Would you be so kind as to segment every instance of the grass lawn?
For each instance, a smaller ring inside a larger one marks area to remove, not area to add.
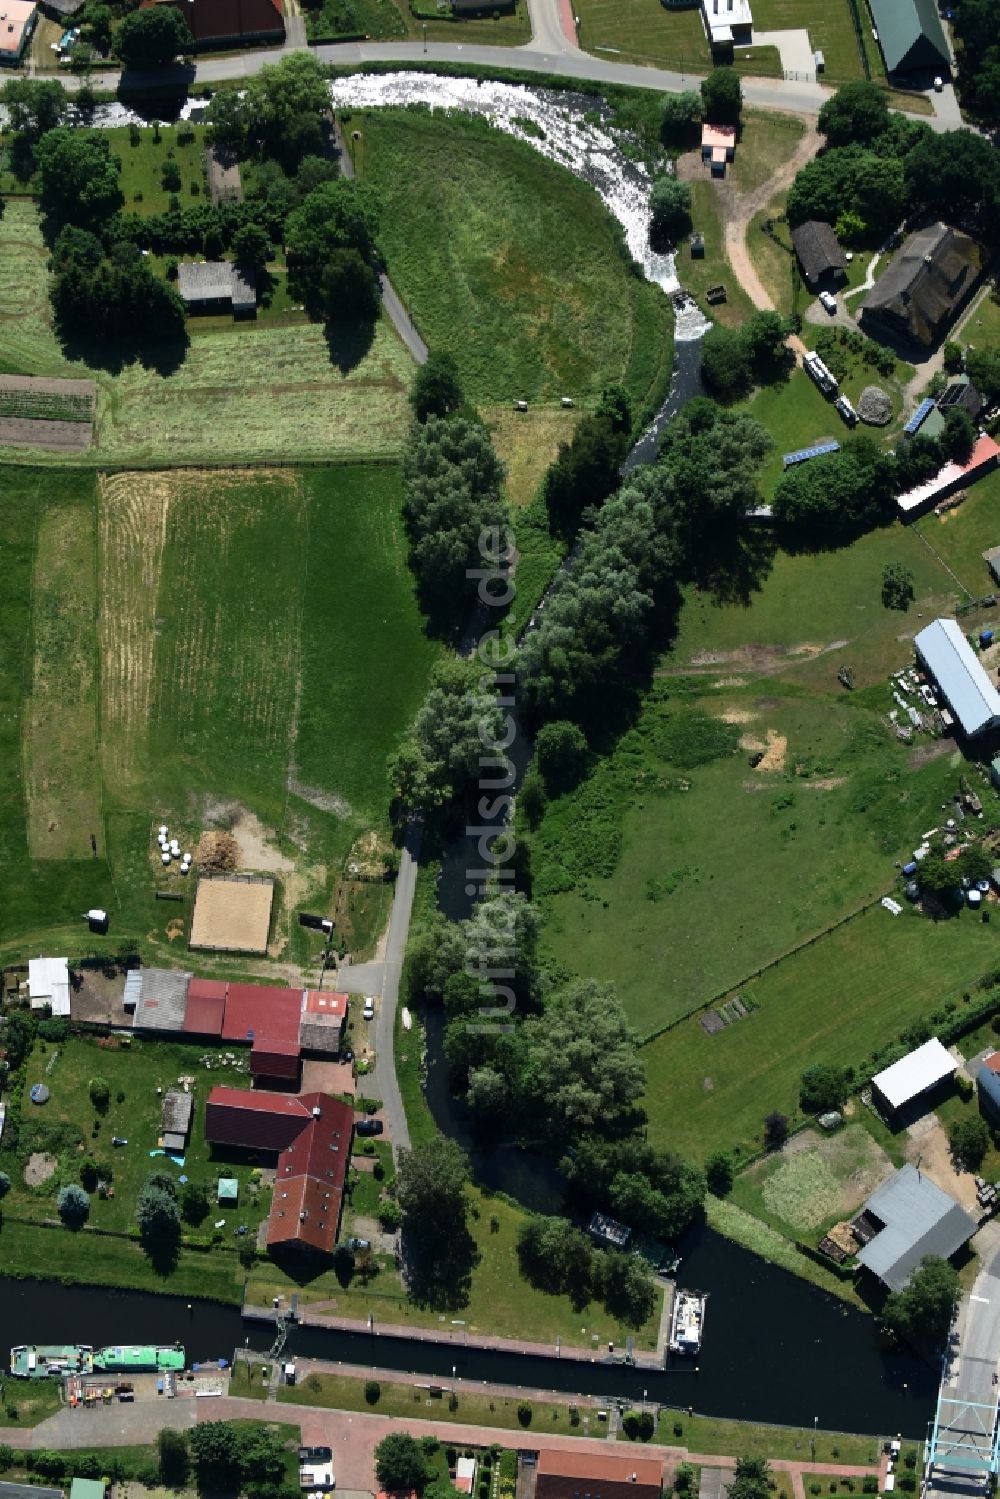
[[[747,234],[747,241],[756,271],[776,310],[787,316],[794,311],[801,311],[811,298],[797,277],[793,278],[793,268],[796,264],[787,223],[775,222],[774,229],[780,243],[776,244],[769,234],[764,233],[762,226],[766,220],[775,221],[784,211],[787,193],[782,191],[752,218]]]
[[[97,1038],[73,1037],[57,1044],[37,1041],[27,1068],[32,1082],[43,1078],[52,1095],[41,1109],[23,1094],[21,1134],[4,1211],[22,1220],[55,1219],[54,1199],[60,1185],[79,1181],[80,1160],[91,1154],[113,1185],[115,1195],[104,1200],[92,1193],[89,1226],[125,1234],[134,1224],[135,1198],[151,1171],[162,1171],[175,1180],[182,1173],[207,1188],[212,1209],[195,1233],[211,1234],[213,1219],[228,1219],[223,1240],[236,1245],[235,1228],[244,1222],[252,1234],[270,1209],[270,1192],[261,1186],[252,1163],[212,1149],[204,1139],[204,1105],[210,1088],[220,1081],[231,1087],[250,1087],[249,1072],[215,1063],[210,1070],[202,1063],[203,1047],[135,1038],[129,1047],[112,1050],[98,1046]],[[182,1168],[156,1151],[161,1127],[162,1092],[177,1085],[181,1076],[195,1077],[191,1134]],[[52,1175],[40,1186],[31,1189],[24,1184],[24,1168],[30,1154],[48,1153],[58,1162]],[[239,1207],[215,1212],[216,1183],[219,1175],[235,1176],[240,1183]],[[106,1115],[97,1115],[87,1093],[90,1078],[102,1076],[110,1087],[110,1102]],[[128,1139],[127,1147],[112,1147],[112,1136]]]
[[[1000,531],[997,524],[997,507],[1000,500],[1000,472],[992,472],[968,490],[968,497],[961,506],[937,518],[932,512],[916,522],[914,528],[924,537],[973,596],[979,598],[995,590],[995,584],[982,553],[1000,543]]]
[[[13,1378],[5,1379],[0,1378],[0,1400],[2,1404],[5,1426],[28,1430],[62,1408],[62,1402],[59,1382],[55,1380],[43,1380],[28,1382]]]
[[[761,469],[761,489],[768,498],[783,471],[782,457],[786,453],[821,441],[834,440],[843,443],[850,432],[830,402],[826,399],[803,369],[795,368],[787,381],[758,390],[747,405],[748,411],[762,423],[774,439],[775,447]],[[877,383],[892,397],[897,426],[903,417],[902,386],[912,373],[912,367],[900,361],[892,378],[882,377],[859,359],[853,359],[848,374],[840,383],[840,389],[856,404],[861,391],[869,384]],[[808,328],[803,334],[809,343]]]
[[[738,1143],[759,1149],[765,1116],[775,1108],[796,1120],[799,1079],[806,1066],[818,1063],[863,1065],[867,1057],[915,1021],[939,1012],[943,1001],[960,1001],[960,994],[1000,961],[1000,942],[995,929],[964,915],[936,924],[908,911],[895,919],[878,907],[769,970],[749,986],[760,1008],[747,1019],[710,1037],[693,1016],[642,1049],[649,1082],[645,1099],[651,1139],[702,1159],[716,1148]]]
[[[688,594],[677,640],[638,725],[587,784],[550,805],[531,846],[535,888],[547,907],[546,940],[555,957],[572,971],[615,980],[634,1023],[644,1034],[710,996],[890,884],[898,847],[909,848],[914,826],[940,803],[942,785],[956,774],[944,759],[911,776],[907,750],[888,739],[877,718],[885,709],[882,681],[906,658],[898,615],[884,609],[879,599],[882,566],[894,557],[912,569],[924,613],[951,605],[950,578],[911,532],[900,527],[876,533],[839,552],[793,557],[778,553],[770,574],[748,607],[716,604],[707,594]],[[738,731],[766,744],[768,731],[786,740],[784,770],[751,773],[743,753],[685,770],[671,763],[662,737],[698,703],[703,714],[731,717]],[[855,670],[859,691],[849,697],[836,681],[836,669],[847,661]],[[898,777],[869,797],[863,787],[885,775]],[[713,930],[713,942],[689,942],[690,930]],[[756,893],[763,877],[770,897],[762,906]],[[682,674],[709,669],[703,683]]]
[[[690,1451],[708,1455],[766,1457],[770,1459],[867,1464],[876,1464],[879,1458],[878,1441],[873,1437],[807,1430],[791,1427],[762,1425],[667,1411],[660,1414],[656,1438],[658,1442],[668,1445],[684,1444]]]
[[[827,1137],[808,1130],[795,1138],[792,1147],[783,1153],[774,1153],[753,1164],[737,1178],[730,1199],[794,1240],[816,1244],[832,1224],[852,1215],[893,1168],[893,1162],[861,1121],[857,1121]]]
[[[566,1345],[598,1348],[608,1341],[623,1343],[628,1331],[596,1304],[575,1311],[568,1297],[548,1295],[533,1288],[516,1273],[516,1238],[524,1214],[515,1205],[472,1188],[473,1212],[469,1225],[480,1257],[474,1266],[468,1303],[444,1314],[406,1301],[398,1274],[389,1258],[381,1260],[378,1275],[365,1288],[356,1281],[344,1288],[332,1270],[294,1280],[272,1262],[260,1263],[250,1272],[247,1295],[252,1305],[270,1305],[273,1295],[298,1293],[302,1306],[323,1300],[336,1315],[364,1320],[371,1314],[379,1325],[448,1328],[455,1324],[456,1331],[483,1332],[555,1345],[557,1337]],[[656,1347],[661,1302],[659,1296],[654,1316],[635,1334],[637,1347],[648,1350]]]
[[[164,213],[169,209],[171,196],[176,196],[183,206],[192,206],[208,197],[205,174],[205,126],[184,125],[179,128],[162,124],[155,129],[141,129],[135,145],[128,127],[115,128],[105,133],[112,151],[121,161],[120,185],[125,200],[124,211],[143,215]],[[163,185],[163,174],[170,162],[180,172],[181,186],[170,190]]]
[[[480,17],[453,18],[446,14],[442,16],[436,0],[391,0],[411,37],[462,44],[515,46],[530,41],[531,25],[526,0],[516,0],[514,10]],[[390,0],[366,0],[366,4],[387,5]]]
[[[7,599],[0,629],[6,648],[0,661],[0,742],[4,747],[0,851],[12,878],[0,919],[0,950],[18,954],[37,941],[65,943],[71,956],[86,946],[78,913],[97,903],[112,912],[111,948],[129,935],[169,964],[189,907],[155,902],[154,886],[173,886],[189,900],[189,886],[151,861],[153,823],[165,816],[193,843],[219,803],[242,806],[272,832],[271,848],[252,856],[252,867],[272,869],[280,878],[282,905],[275,936],[290,943],[288,958],[312,958],[316,941],[289,919],[295,909],[312,901],[333,910],[346,855],[357,836],[387,828],[386,757],[417,707],[436,649],[424,636],[399,532],[399,479],[394,468],[343,468],[310,471],[119,474],[102,478],[29,469],[11,470],[5,527]],[[59,757],[62,815],[45,820],[48,769],[61,742],[38,734],[39,690],[60,640],[37,580],[38,538],[51,537],[54,524],[77,540],[75,585],[61,596],[73,622],[75,656],[95,664],[95,693],[73,698],[71,720],[83,746],[88,721],[92,750]],[[384,917],[389,887],[356,885],[342,934],[361,952]],[[62,857],[39,858],[27,839],[32,826],[40,839],[62,837]],[[96,547],[99,607],[81,586]],[[103,822],[83,820],[78,808],[94,803],[94,776]],[[233,960],[204,956],[198,966],[232,971]],[[93,714],[96,695],[99,753],[93,753]],[[98,833],[98,859],[91,858],[89,831]]]
[[[567,395],[586,405],[608,381],[623,381],[638,408],[646,402],[669,345],[672,313],[667,298],[632,275],[615,224],[592,189],[524,144],[469,118],[384,110],[351,116],[351,129],[362,129],[364,145],[354,147],[361,175],[379,188],[383,202],[381,245],[391,276],[427,343],[454,354],[467,395],[492,406],[519,398],[545,403]]]
[[[352,332],[335,331],[330,341],[320,325],[263,320],[237,326],[229,320],[208,328],[189,322],[190,342],[182,365],[167,375],[136,362],[116,374],[67,360],[50,326],[45,249],[33,204],[14,200],[0,219],[0,373],[92,377],[99,383],[94,442],[83,461],[118,465],[192,462],[259,461],[270,458],[379,457],[397,453],[409,422],[407,395],[412,374],[411,358],[387,323],[379,321],[370,344]],[[2,457],[20,463],[24,455],[8,449]],[[56,455],[41,454],[46,463],[66,462]]]
[[[713,320],[727,327],[735,327],[744,322],[754,311],[753,303],[735,277],[728,260],[715,187],[711,180],[692,181],[692,227],[704,235],[704,258],[693,259],[686,243],[678,251],[678,274],[684,286],[696,299],[704,311],[709,311]],[[717,284],[724,284],[728,299],[723,303],[709,306],[706,295],[707,289]]]
[[[754,8],[754,26],[762,31],[806,27],[812,48],[823,50],[825,62],[824,81],[834,85],[865,77],[847,0],[760,0]],[[872,68],[873,77],[879,78],[882,69]]]
[[[398,1419],[419,1417],[463,1424],[504,1428],[522,1428],[517,1412],[521,1401],[512,1397],[480,1395],[469,1389],[463,1380],[454,1384],[455,1403],[441,1394],[431,1397],[429,1389],[443,1390],[441,1384],[419,1386],[378,1381],[380,1392],[377,1402],[369,1402],[365,1395],[366,1381],[348,1376],[313,1373],[294,1386],[282,1386],[278,1393],[279,1402],[295,1405],[320,1406],[340,1410],[372,1413]],[[529,1429],[533,1433],[602,1437],[607,1435],[607,1425],[586,1417],[592,1413],[578,1411],[575,1423],[570,1412],[577,1409],[552,1400],[534,1403]]]

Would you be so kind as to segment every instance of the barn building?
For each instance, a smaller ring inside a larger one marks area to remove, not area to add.
[[[1000,695],[955,620],[942,618],[934,621],[915,636],[914,648],[921,665],[934,681],[964,735],[970,739],[1000,726]]]
[[[891,1119],[932,1092],[954,1076],[959,1064],[937,1038],[933,1038],[871,1078],[875,1101]]]
[[[958,1204],[910,1163],[897,1171],[869,1197],[862,1212],[853,1224],[855,1235],[866,1242],[858,1255],[858,1263],[891,1291],[899,1291],[905,1287],[925,1256],[931,1255],[949,1260],[977,1231],[978,1225]]]

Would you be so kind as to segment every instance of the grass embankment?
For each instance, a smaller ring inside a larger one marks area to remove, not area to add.
[[[519,399],[548,403],[567,395],[586,405],[610,381],[624,382],[637,409],[644,404],[663,373],[668,372],[672,311],[661,292],[632,274],[618,228],[592,189],[521,142],[503,135],[481,121],[384,110],[350,117],[350,127],[362,130],[363,142],[354,147],[359,174],[379,188],[384,203],[380,239],[390,273],[420,332],[431,347],[454,354],[467,395],[487,406]],[[566,436],[571,434],[573,416],[566,412]],[[435,182],[435,193],[425,191],[428,179]]]
[[[4,1426],[28,1431],[61,1408],[62,1401],[59,1381],[41,1380],[28,1383],[12,1378],[8,1379],[0,1378],[0,1409],[2,1409]]]
[[[660,1414],[656,1440],[667,1445],[682,1443],[692,1452],[708,1455],[765,1457],[778,1460],[840,1463],[847,1465],[875,1465],[879,1459],[879,1443],[877,1437],[743,1422],[666,1411]]]
[[[250,867],[272,869],[280,883],[276,937],[287,934],[288,956],[310,961],[319,947],[287,914],[311,899],[332,910],[342,892],[344,859],[357,836],[386,829],[386,757],[417,707],[436,649],[424,637],[399,534],[399,482],[394,469],[341,468],[318,472],[125,474],[101,480],[21,468],[10,477],[0,692],[6,785],[0,836],[10,887],[0,918],[0,949],[17,955],[44,938],[73,952],[135,938],[146,956],[172,963],[188,919],[193,887],[155,860],[154,825],[165,817],[192,846],[221,803],[257,816],[263,829],[248,857]],[[98,602],[72,603],[77,654],[97,664],[99,752],[61,757],[61,795],[72,809],[98,778],[104,826],[65,824],[66,858],[34,858],[26,837],[29,823],[50,838],[41,781],[54,750],[31,731],[30,699],[51,655],[33,591],[38,537],[68,516],[90,539],[78,549],[81,579],[97,547]],[[389,887],[350,882],[343,936],[362,952],[383,918]],[[103,943],[80,932],[79,912],[100,904],[112,913],[112,935]],[[233,960],[203,956],[198,968],[233,971]],[[180,903],[156,902],[155,888],[176,890]],[[288,794],[291,773],[298,775],[302,796]],[[98,834],[98,858],[93,859],[88,832]]]
[[[376,39],[409,38],[479,45],[516,46],[531,40],[531,27],[526,0],[517,0],[513,10],[454,20],[440,9],[435,0],[324,0],[320,7],[307,10],[307,38],[310,43],[332,42],[351,37]]]
[[[372,1315],[377,1326],[388,1324],[437,1329],[461,1342],[466,1331],[530,1340],[555,1346],[557,1338],[566,1346],[596,1348],[609,1341],[621,1345],[629,1332],[595,1303],[576,1310],[567,1296],[552,1296],[533,1289],[515,1270],[517,1234],[525,1214],[508,1202],[473,1188],[469,1227],[478,1256],[472,1268],[467,1300],[446,1314],[414,1305],[405,1298],[399,1275],[390,1258],[382,1257],[377,1277],[364,1287],[356,1279],[344,1287],[332,1270],[294,1280],[272,1262],[258,1264],[248,1277],[248,1301],[254,1305],[270,1306],[273,1295],[298,1293],[301,1306],[324,1302],[331,1314],[365,1320]],[[639,1350],[656,1348],[661,1301],[659,1296],[653,1317],[634,1335]]]
[[[313,1373],[294,1386],[282,1386],[277,1395],[281,1404],[315,1406],[380,1415],[389,1418],[423,1418],[472,1425],[523,1430],[533,1433],[605,1437],[608,1425],[597,1421],[595,1412],[552,1401],[533,1402],[531,1420],[524,1424],[517,1415],[522,1399],[496,1395],[483,1395],[467,1390],[463,1381],[419,1385],[397,1384],[378,1379],[379,1397],[372,1403],[366,1398],[367,1381],[349,1376]]]
[[[407,398],[413,363],[393,331],[380,320],[371,340],[305,323],[288,326],[263,321],[238,326],[227,320],[209,328],[189,321],[189,344],[182,365],[165,375],[136,362],[117,373],[67,359],[53,331],[48,303],[47,255],[33,203],[13,200],[0,221],[0,373],[94,378],[99,386],[94,441],[83,461],[124,465],[299,459],[391,456],[399,451],[409,419]],[[25,455],[5,448],[4,461],[23,461]],[[67,461],[55,454],[38,454],[38,459],[53,464]]]

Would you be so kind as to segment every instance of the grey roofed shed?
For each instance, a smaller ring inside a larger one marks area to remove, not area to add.
[[[932,676],[965,735],[972,736],[1000,724],[1000,695],[976,656],[955,619],[936,619],[917,634],[914,640],[915,653]]]
[[[142,986],[133,1021],[135,1030],[153,1030],[165,1032],[177,1032],[182,1031],[187,1001],[187,991],[192,975],[183,971],[142,968]]]
[[[793,244],[807,283],[811,286],[828,273],[846,270],[847,263],[846,254],[840,245],[832,226],[827,221],[811,220],[800,225],[792,231]]]
[[[256,308],[256,287],[253,275],[239,270],[229,261],[206,261],[202,262],[184,262],[178,265],[178,292],[186,307],[196,309],[217,304],[230,304],[234,311]]]
[[[949,69],[950,61],[946,40],[934,0],[870,0],[871,13],[878,32],[878,38],[888,72],[908,72],[931,69]]]
[[[957,1203],[911,1164],[907,1164],[880,1186],[865,1203],[865,1212],[885,1225],[858,1254],[859,1262],[894,1292],[904,1288],[926,1254],[948,1259],[972,1237],[979,1226]]]
[[[164,1096],[162,1101],[161,1128],[164,1146],[167,1150],[180,1151],[185,1148],[190,1128],[194,1096],[179,1089],[171,1089]]]

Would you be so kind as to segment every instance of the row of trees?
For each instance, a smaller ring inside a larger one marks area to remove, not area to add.
[[[417,578],[421,603],[435,631],[448,632],[464,624],[477,594],[480,574],[492,566],[502,568],[507,548],[508,511],[503,496],[505,470],[483,425],[460,416],[450,418],[429,414],[411,430],[404,453],[402,469],[404,492],[403,513],[409,544],[409,563]]]
[[[619,484],[621,466],[627,453],[632,426],[632,413],[627,394],[621,386],[609,386],[604,389],[595,411],[580,418],[570,443],[560,443],[556,458],[546,473],[543,493],[551,531],[562,538],[573,537],[582,522],[592,523],[598,509]]]
[[[854,82],[843,87],[820,111],[819,125],[829,148],[800,170],[788,194],[787,213],[793,226],[815,217],[836,223],[838,235],[850,244],[878,239],[915,211],[927,212],[989,235],[995,228],[1000,214],[1000,157],[987,138],[965,129],[935,134],[925,122],[911,120],[889,110],[884,92],[868,82]]]

